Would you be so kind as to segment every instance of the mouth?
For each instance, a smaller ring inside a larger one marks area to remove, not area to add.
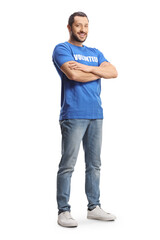
[[[78,33],[78,35],[82,38],[86,37],[86,33]]]

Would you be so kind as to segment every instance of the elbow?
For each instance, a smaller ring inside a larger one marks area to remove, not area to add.
[[[112,69],[112,78],[117,78],[118,77],[118,73],[116,68],[114,66]]]
[[[103,77],[103,78],[108,79],[117,78],[118,76],[118,72],[115,70],[113,71],[108,74],[104,76]]]
[[[113,78],[117,78],[118,77],[118,73],[115,67],[111,66],[113,67],[107,72],[106,73],[104,77],[104,78],[108,79]]]
[[[66,77],[69,77],[67,78],[73,81],[80,82],[85,82],[81,79],[80,78],[78,75],[79,74],[76,74],[75,70],[73,73],[69,74],[70,75]]]
[[[115,70],[113,74],[113,78],[117,78],[118,77],[118,73],[116,69]]]
[[[74,80],[74,82],[76,78],[76,74],[75,74],[71,72],[71,73],[67,75],[67,78],[70,80]]]

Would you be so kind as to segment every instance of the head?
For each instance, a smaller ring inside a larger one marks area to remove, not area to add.
[[[82,43],[86,40],[88,33],[88,26],[89,22],[88,18],[86,14],[82,12],[74,12],[69,18],[68,23],[68,27],[67,25],[70,35],[70,40],[76,42]]]

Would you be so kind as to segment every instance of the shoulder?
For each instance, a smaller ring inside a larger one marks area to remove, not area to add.
[[[66,62],[70,61],[74,61],[74,58],[73,58],[71,50],[67,43],[68,42],[63,42],[65,43],[60,43],[55,46],[52,56],[52,61],[58,65],[59,67],[59,68]]]
[[[60,43],[55,46],[54,51],[64,49],[64,50],[67,49],[69,50],[69,46],[68,46],[67,42],[62,42],[64,43]]]
[[[54,57],[52,58],[60,56],[65,55],[70,55],[71,51],[67,43],[68,42],[62,42],[64,43],[60,43],[56,45],[53,51],[52,57]]]

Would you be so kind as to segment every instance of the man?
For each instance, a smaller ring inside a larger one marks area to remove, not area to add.
[[[102,135],[103,110],[101,104],[100,94],[101,90],[101,78],[109,79],[117,77],[117,72],[114,66],[110,63],[107,60],[100,51],[94,48],[87,47],[82,43],[86,40],[88,33],[88,27],[89,23],[87,15],[81,12],[76,12],[70,16],[68,23],[68,28],[70,36],[69,41],[57,45],[54,50],[52,58],[55,66],[62,80],[61,101],[60,123],[62,136],[62,155],[57,176],[57,200],[59,212],[58,215],[58,224],[64,227],[77,227],[78,223],[72,217],[70,211],[70,205],[68,204],[70,195],[70,184],[71,178],[77,158],[78,153],[81,141],[83,142],[83,147],[85,154],[85,163],[86,167],[85,176],[85,190],[88,201],[88,211],[87,218],[108,221],[115,220],[115,216],[102,210],[99,199],[100,195],[99,183],[100,179],[100,170],[101,162],[100,158]]]

